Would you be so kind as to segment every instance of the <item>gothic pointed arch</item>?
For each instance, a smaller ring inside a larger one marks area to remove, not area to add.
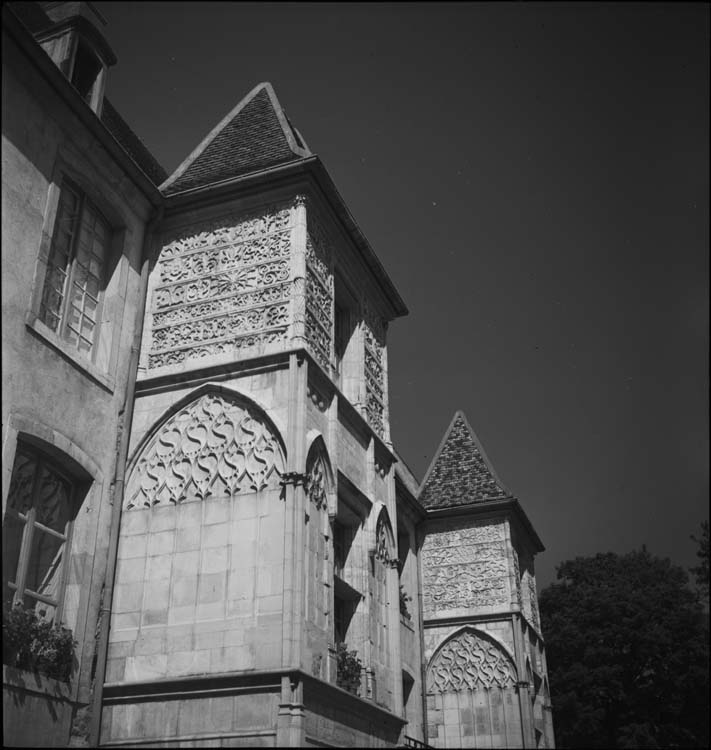
[[[486,633],[470,626],[466,626],[453,634],[442,643],[431,659],[427,669],[427,693],[458,692],[464,690],[470,690],[513,687],[517,681],[517,673],[513,660],[504,647]]]
[[[320,434],[311,441],[307,455],[306,466],[306,490],[309,500],[314,503],[316,510],[329,509],[329,499],[333,491],[334,483],[332,468],[325,443]]]
[[[278,487],[285,467],[285,447],[279,431],[263,409],[242,394],[221,386],[207,385],[196,390],[173,406],[156,424],[140,444],[133,458],[124,504],[125,510],[194,499],[204,500],[209,496],[229,496]]]
[[[394,566],[397,564],[397,551],[395,546],[394,535],[387,508],[383,506],[380,511],[377,518],[375,532],[375,557],[387,565]]]

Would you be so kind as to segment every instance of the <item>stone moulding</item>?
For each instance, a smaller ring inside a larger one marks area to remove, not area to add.
[[[232,400],[220,393],[207,392],[181,409],[167,420],[144,447],[131,473],[124,506],[126,510],[197,499],[202,500],[209,496],[232,496],[242,493],[278,488],[284,471],[284,458],[279,439],[255,409]]]

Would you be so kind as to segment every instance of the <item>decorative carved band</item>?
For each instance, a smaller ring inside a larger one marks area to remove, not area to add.
[[[158,279],[151,295],[148,368],[178,365],[188,360],[227,354],[236,358],[245,356],[253,347],[285,343],[290,317],[289,303],[290,255],[290,208],[271,207],[266,213],[244,217],[228,216],[199,225],[163,247],[154,272]]]
[[[429,534],[424,542],[421,554],[423,577],[423,608],[426,615],[435,615],[443,610],[468,609],[508,605],[508,568],[503,529],[499,523],[465,528],[456,528]]]
[[[285,466],[279,441],[266,424],[251,410],[217,394],[205,394],[169,419],[147,445],[132,474],[126,495],[126,509],[199,498],[204,500],[208,495],[227,496],[277,487]]]
[[[382,322],[366,303],[363,309],[363,322],[365,358],[366,402],[366,417],[368,421],[378,434],[383,438],[385,429],[385,395],[384,354],[385,336]]]
[[[332,260],[331,241],[320,222],[316,218],[309,210],[308,221],[308,231],[306,245],[306,333],[307,345],[316,359],[326,372],[329,372],[331,357],[331,342],[333,335],[333,275],[331,270]]]
[[[498,647],[486,639],[468,630],[454,637],[439,650],[429,666],[427,676],[427,693],[468,690],[475,690],[481,688],[490,689],[494,687],[504,688],[516,685],[516,671],[508,656]]]

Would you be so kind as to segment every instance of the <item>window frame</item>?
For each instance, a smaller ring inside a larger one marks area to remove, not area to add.
[[[39,292],[39,302],[37,312],[38,320],[52,332],[64,345],[68,347],[78,356],[94,364],[96,360],[101,335],[104,300],[108,283],[108,273],[113,252],[113,242],[114,228],[104,213],[99,207],[75,181],[62,174],[58,192],[57,206],[45,264],[45,272]],[[103,223],[105,231],[104,255],[100,271],[93,336],[89,350],[84,350],[78,345],[81,338],[81,322],[76,344],[68,336],[72,289],[77,273],[78,259],[77,259],[81,225],[88,209]],[[72,223],[67,270],[62,292],[63,298],[58,312],[51,311],[59,320],[56,330],[48,324],[44,315],[45,305],[45,293],[53,267],[51,262],[60,229],[62,200],[66,189],[76,196],[78,204]]]
[[[65,471],[45,452],[30,443],[18,442],[10,478],[10,487],[12,482],[17,456],[22,453],[33,458],[36,463],[30,496],[30,506],[25,514],[10,506],[11,498],[8,493],[7,504],[3,521],[3,538],[7,519],[11,518],[22,526],[14,581],[10,581],[3,570],[3,587],[13,592],[12,597],[12,605],[19,603],[26,608],[25,597],[29,597],[36,603],[31,607],[36,610],[37,604],[43,603],[55,609],[50,621],[57,623],[62,621],[66,588],[68,580],[68,569],[72,546],[73,529],[81,491],[81,480]],[[63,540],[62,555],[57,583],[57,595],[55,599],[27,588],[27,579],[36,527],[42,532]],[[37,521],[37,501],[40,488],[40,478],[45,465],[69,485],[70,489],[68,494],[69,516],[64,526],[64,535]]]

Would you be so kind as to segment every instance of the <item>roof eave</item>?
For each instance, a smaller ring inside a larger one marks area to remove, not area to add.
[[[545,547],[517,498],[512,497],[503,499],[477,502],[441,508],[427,508],[427,520],[435,520],[460,516],[472,516],[511,513],[524,530],[535,553],[543,552]]]
[[[143,170],[123,148],[93,110],[89,107],[69,81],[35,39],[30,32],[6,4],[2,9],[2,27],[15,41],[24,54],[29,58],[73,113],[96,138],[133,181],[152,205],[157,208],[162,204],[162,198],[157,188]]]
[[[299,174],[306,174],[311,176],[341,223],[376,279],[391,308],[391,320],[408,314],[408,309],[377,256],[355,221],[327,171],[318,156],[313,155],[272,167],[226,179],[221,181],[176,192],[165,194],[168,208],[181,206],[188,202],[202,199],[211,200],[227,194],[287,180]]]

